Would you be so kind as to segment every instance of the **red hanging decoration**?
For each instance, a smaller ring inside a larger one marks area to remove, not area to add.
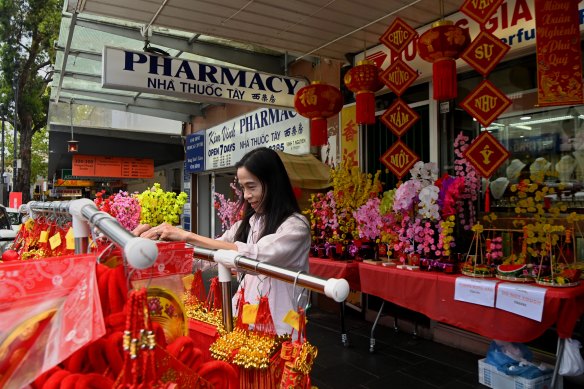
[[[264,334],[272,336],[276,336],[276,331],[274,322],[271,313],[269,306],[269,302],[267,297],[261,296],[256,317],[255,326],[255,330]]]
[[[298,312],[298,336],[296,340],[285,341],[282,345],[281,354],[281,358],[286,361],[280,385],[280,388],[312,388],[309,374],[312,368],[315,359],[318,353],[317,348],[309,343],[306,338],[306,332],[305,328],[306,320],[306,315],[303,309],[299,307]]]
[[[366,59],[359,61],[357,65],[347,72],[344,77],[344,82],[348,89],[356,94],[356,122],[359,124],[375,124],[375,92],[380,89],[383,85],[379,78],[379,68],[371,61]]]
[[[312,84],[300,89],[295,96],[294,101],[294,105],[297,112],[301,115],[311,120],[310,134],[311,146],[318,146],[325,145],[328,139],[327,124],[327,118],[335,115],[341,110],[343,103],[342,95],[339,89],[330,85],[320,83],[320,81],[313,81]]]
[[[128,299],[126,323],[122,341],[125,354],[122,370],[114,385],[114,389],[133,389],[142,388],[146,389],[159,388],[164,386],[160,379],[159,372],[156,368],[154,359],[155,339],[148,313],[147,304],[147,297],[146,288],[138,290],[132,290]]]
[[[205,291],[202,276],[202,271],[198,268],[193,275],[193,279],[191,285],[190,294],[197,304],[205,301]]]
[[[218,277],[211,278],[211,281],[207,297],[206,306],[208,310],[214,309],[218,310],[222,310],[222,292]]]
[[[430,29],[420,36],[418,40],[418,51],[422,59],[433,64],[433,98],[436,100],[448,100],[457,98],[456,63],[455,61],[469,44],[471,40],[468,30],[454,25],[452,21],[446,20],[441,20],[434,23]]]

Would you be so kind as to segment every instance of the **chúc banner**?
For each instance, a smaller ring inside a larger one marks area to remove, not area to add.
[[[583,104],[582,70],[581,57],[578,1],[570,0],[551,1],[547,0],[535,0],[536,30],[536,46],[538,81],[538,106],[553,106]]]

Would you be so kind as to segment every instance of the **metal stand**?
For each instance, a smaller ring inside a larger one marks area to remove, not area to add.
[[[565,339],[561,338],[558,338],[558,345],[556,355],[556,361],[552,377],[552,379],[550,387],[551,389],[555,389],[558,385],[558,373],[559,367],[561,363],[564,349],[565,345]]]
[[[345,313],[346,305],[344,300],[340,304],[340,311],[341,331],[341,341],[344,347],[349,347],[350,343],[348,337],[345,325]]]
[[[129,265],[141,269],[149,267],[155,262],[158,254],[156,243],[152,240],[136,237],[121,226],[116,219],[104,212],[99,211],[93,202],[89,198],[71,201],[55,202],[31,202],[24,205],[33,218],[35,212],[45,212],[57,214],[71,214],[73,222],[73,230],[76,243],[75,253],[82,253],[86,251],[90,234],[90,226],[97,228],[107,237],[122,248]],[[337,279],[331,278],[327,280],[311,275],[293,271],[277,266],[261,262],[239,255],[235,252],[226,250],[212,250],[193,246],[193,257],[209,261],[215,261],[215,255],[228,253],[234,256],[234,265],[238,269],[251,271],[283,281],[288,282],[313,291],[324,294],[338,302],[343,302],[349,294],[349,285],[345,279]],[[230,299],[231,291],[231,273],[230,269],[219,263],[219,279],[223,293],[223,319],[226,330],[232,331],[233,318]]]
[[[339,279],[331,278],[327,280],[316,276],[293,271],[274,265],[257,261],[237,254],[238,253],[226,250],[214,250],[193,246],[193,258],[215,262],[215,257],[220,254],[222,255],[226,253],[233,258],[233,263],[238,270],[245,270],[264,275],[302,287],[325,295],[338,302],[343,302],[347,297],[349,293],[349,287],[348,282],[344,279]],[[219,282],[221,283],[223,291],[228,291],[228,293],[223,293],[223,307],[229,307],[223,310],[223,315],[224,324],[227,331],[231,331],[233,321],[231,309],[230,293],[231,289],[231,277],[230,270],[219,262]]]
[[[81,254],[87,252],[90,233],[90,227],[94,227],[101,231],[106,237],[121,247],[128,262],[133,267],[141,269],[149,267],[155,262],[158,254],[158,249],[154,241],[147,239],[136,237],[120,225],[118,221],[107,213],[99,211],[93,202],[87,198],[78,200],[55,202],[42,202],[32,201],[22,206],[33,218],[35,213],[49,213],[59,215],[68,215],[72,217],[72,223],[75,242],[75,254]]]
[[[383,309],[385,304],[385,300],[383,300],[371,329],[370,340],[370,345],[369,350],[372,354],[375,350],[375,344],[376,342],[374,337],[374,333],[378,322],[382,314]]]

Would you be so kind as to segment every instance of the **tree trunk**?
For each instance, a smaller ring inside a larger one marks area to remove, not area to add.
[[[19,156],[21,160],[21,167],[18,171],[16,183],[16,191],[22,192],[23,199],[23,203],[30,201],[30,191],[31,157],[33,129],[32,128],[32,117],[27,114],[20,122]]]

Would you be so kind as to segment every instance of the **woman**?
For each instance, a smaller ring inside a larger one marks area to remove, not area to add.
[[[259,148],[249,152],[236,164],[237,172],[237,180],[243,193],[239,210],[243,209],[243,218],[217,239],[207,238],[165,223],[157,227],[139,226],[134,233],[151,239],[182,241],[205,248],[234,250],[246,257],[286,268],[293,271],[308,271],[308,255],[311,241],[309,223],[301,213],[284,165],[276,152],[267,148]],[[272,315],[278,334],[291,333],[292,327],[282,321],[285,315],[292,309],[297,310],[296,296],[302,291],[288,283],[257,274],[245,274],[240,286],[245,289],[245,301],[251,304],[258,304],[260,296],[267,296]],[[236,309],[238,294],[234,298],[234,310]]]

